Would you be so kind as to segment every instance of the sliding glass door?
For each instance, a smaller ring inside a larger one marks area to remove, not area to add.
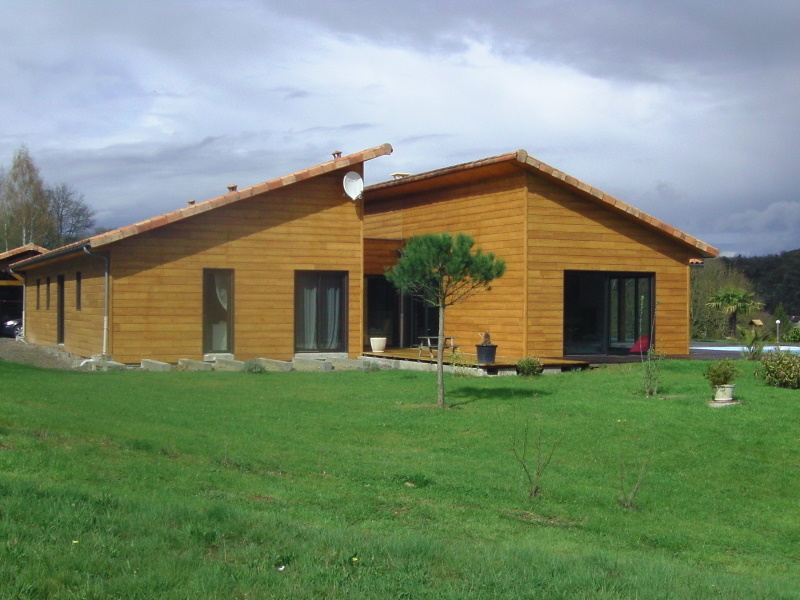
[[[652,317],[652,281],[651,277],[629,276],[612,276],[609,280],[609,351],[614,352],[628,352],[635,346],[640,350],[646,351],[649,347]]]
[[[343,352],[347,350],[347,318],[348,300],[347,295],[348,273],[336,271],[296,271],[295,276],[295,352]]]
[[[641,352],[649,349],[653,328],[654,298],[654,275],[649,273],[613,273],[597,271],[566,271],[564,283],[564,354],[569,355]]]

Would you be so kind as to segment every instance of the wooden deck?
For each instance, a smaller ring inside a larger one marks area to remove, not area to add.
[[[516,369],[516,364],[523,357],[513,357],[497,356],[494,364],[478,364],[476,354],[462,353],[458,358],[457,365],[485,370],[489,374],[497,374],[501,372],[509,372]],[[394,348],[378,353],[365,349],[362,355],[376,358],[425,363],[436,363],[436,358],[431,356],[424,350],[421,357],[418,348]],[[541,362],[546,370],[564,371],[588,368],[592,364],[588,361],[571,359],[560,357],[556,358],[540,357]],[[454,365],[453,358],[451,352],[445,352],[444,361],[445,365]]]

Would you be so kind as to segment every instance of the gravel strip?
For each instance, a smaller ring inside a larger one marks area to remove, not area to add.
[[[78,369],[83,358],[69,354],[56,347],[39,346],[8,338],[0,338],[0,360],[22,363],[43,368],[68,370],[73,369]]]

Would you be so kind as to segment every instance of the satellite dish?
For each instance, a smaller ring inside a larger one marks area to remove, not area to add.
[[[351,171],[344,176],[343,185],[345,193],[351,200],[355,201],[361,198],[364,187],[363,179],[357,172]]]

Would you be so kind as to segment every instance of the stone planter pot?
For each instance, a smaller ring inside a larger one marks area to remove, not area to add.
[[[734,398],[734,394],[735,384],[727,384],[727,385],[714,386],[714,396],[713,401],[718,403],[727,402],[733,402]]]
[[[370,345],[373,352],[377,353],[381,353],[385,351],[387,341],[387,337],[370,337]]]
[[[496,358],[497,345],[476,345],[477,363],[480,364],[492,364],[495,362]]]

